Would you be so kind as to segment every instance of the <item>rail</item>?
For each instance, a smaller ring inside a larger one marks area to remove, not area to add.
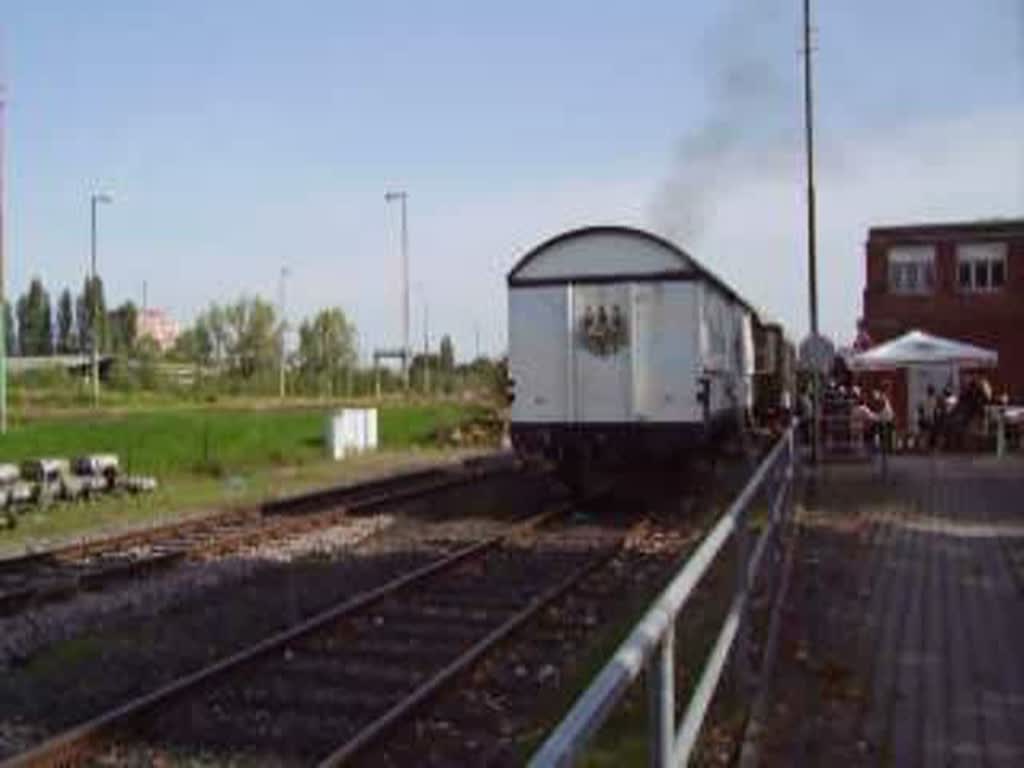
[[[792,487],[798,464],[795,421],[767,455],[745,487],[612,657],[529,762],[534,767],[572,765],[617,706],[642,671],[646,674],[649,694],[648,707],[649,763],[657,768],[685,764],[692,753],[713,696],[734,647],[739,643],[740,652],[736,658],[736,674],[741,685],[752,684],[747,618],[751,588],[756,583],[763,559],[771,546],[781,551],[781,532],[791,513],[793,501]],[[730,608],[688,703],[680,727],[676,728],[675,625],[690,597],[731,536],[737,536],[737,572],[736,587]],[[770,499],[766,523],[755,544],[751,547],[750,508],[764,490]]]
[[[354,484],[324,488],[263,503],[259,508],[242,508],[191,519],[129,531],[104,538],[89,539],[10,558],[0,558],[0,617],[12,615],[43,603],[69,599],[81,591],[174,566],[187,558],[221,556],[267,540],[279,539],[338,524],[351,513],[363,513],[467,485],[519,469],[519,464],[503,454],[491,454],[455,467],[431,467]],[[131,548],[157,544],[162,551],[137,552]]]
[[[436,560],[417,567],[381,585],[350,596],[316,614],[209,665],[170,682],[156,690],[142,695],[86,722],[54,736],[27,751],[0,761],[0,768],[38,768],[86,764],[85,758],[117,734],[155,713],[205,689],[213,687],[246,667],[276,654],[291,644],[296,643],[427,579],[451,569],[497,547],[502,541],[538,527],[566,513],[572,507],[562,504],[547,511],[521,518],[511,523],[508,530],[464,546]],[[543,597],[529,602],[533,609],[540,608]],[[551,593],[545,597],[550,602],[557,595]],[[509,634],[515,627],[510,625],[503,630]],[[425,697],[427,693],[417,688],[418,696]],[[446,671],[448,676],[455,675],[455,669]],[[483,652],[478,648],[473,648],[477,656]],[[370,739],[365,737],[358,747]]]

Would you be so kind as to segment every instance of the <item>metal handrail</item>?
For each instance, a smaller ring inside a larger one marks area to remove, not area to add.
[[[777,538],[792,509],[792,488],[797,462],[794,422],[763,460],[748,483],[604,667],[529,762],[534,767],[571,765],[610,715],[643,669],[649,675],[649,711],[650,765],[659,767],[685,764],[693,750],[709,705],[738,637],[741,645],[736,671],[744,685],[751,682],[746,616],[751,585],[755,582],[766,550]],[[674,625],[690,597],[733,533],[738,534],[737,581],[732,603],[677,731],[675,722]],[[752,503],[771,479],[781,478],[770,504],[768,522],[755,545],[751,549],[748,513]]]

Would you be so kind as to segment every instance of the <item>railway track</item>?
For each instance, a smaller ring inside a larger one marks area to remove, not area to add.
[[[263,763],[340,765],[364,754],[431,700],[587,577],[610,562],[620,548],[626,532],[587,529],[579,533],[565,521],[552,529],[543,526],[568,512],[565,506],[510,527],[506,533],[470,544],[373,589],[347,599],[289,629],[58,736],[2,765],[9,767],[79,764],[88,758],[103,764],[149,764],[159,761],[258,761]]]
[[[110,584],[155,573],[185,561],[222,556],[269,541],[278,540],[341,523],[349,515],[366,512],[465,485],[511,470],[515,466],[511,461],[496,458],[466,462],[454,468],[432,468],[354,485],[325,489],[268,502],[258,508],[226,511],[215,515],[155,527],[0,560],[0,617],[13,615],[42,604],[67,599],[82,591],[102,589]]]

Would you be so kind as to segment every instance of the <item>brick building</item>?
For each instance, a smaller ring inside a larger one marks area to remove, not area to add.
[[[149,337],[154,340],[161,351],[166,351],[173,346],[180,332],[180,328],[177,322],[165,310],[148,308],[140,311],[137,320],[137,338]]]
[[[863,328],[876,345],[914,328],[944,337],[960,340],[997,350],[1000,365],[990,376],[997,392],[1008,391],[1014,402],[1024,402],[1024,218],[956,223],[914,225],[870,228],[866,249],[866,285],[863,297]]]

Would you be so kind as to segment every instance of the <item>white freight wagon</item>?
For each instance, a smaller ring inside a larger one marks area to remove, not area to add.
[[[512,441],[520,455],[552,459],[572,476],[590,467],[624,467],[684,459],[723,432],[741,426],[751,407],[754,360],[752,329],[755,311],[730,288],[673,243],[650,233],[625,227],[592,227],[563,233],[528,252],[509,273],[509,364]]]

